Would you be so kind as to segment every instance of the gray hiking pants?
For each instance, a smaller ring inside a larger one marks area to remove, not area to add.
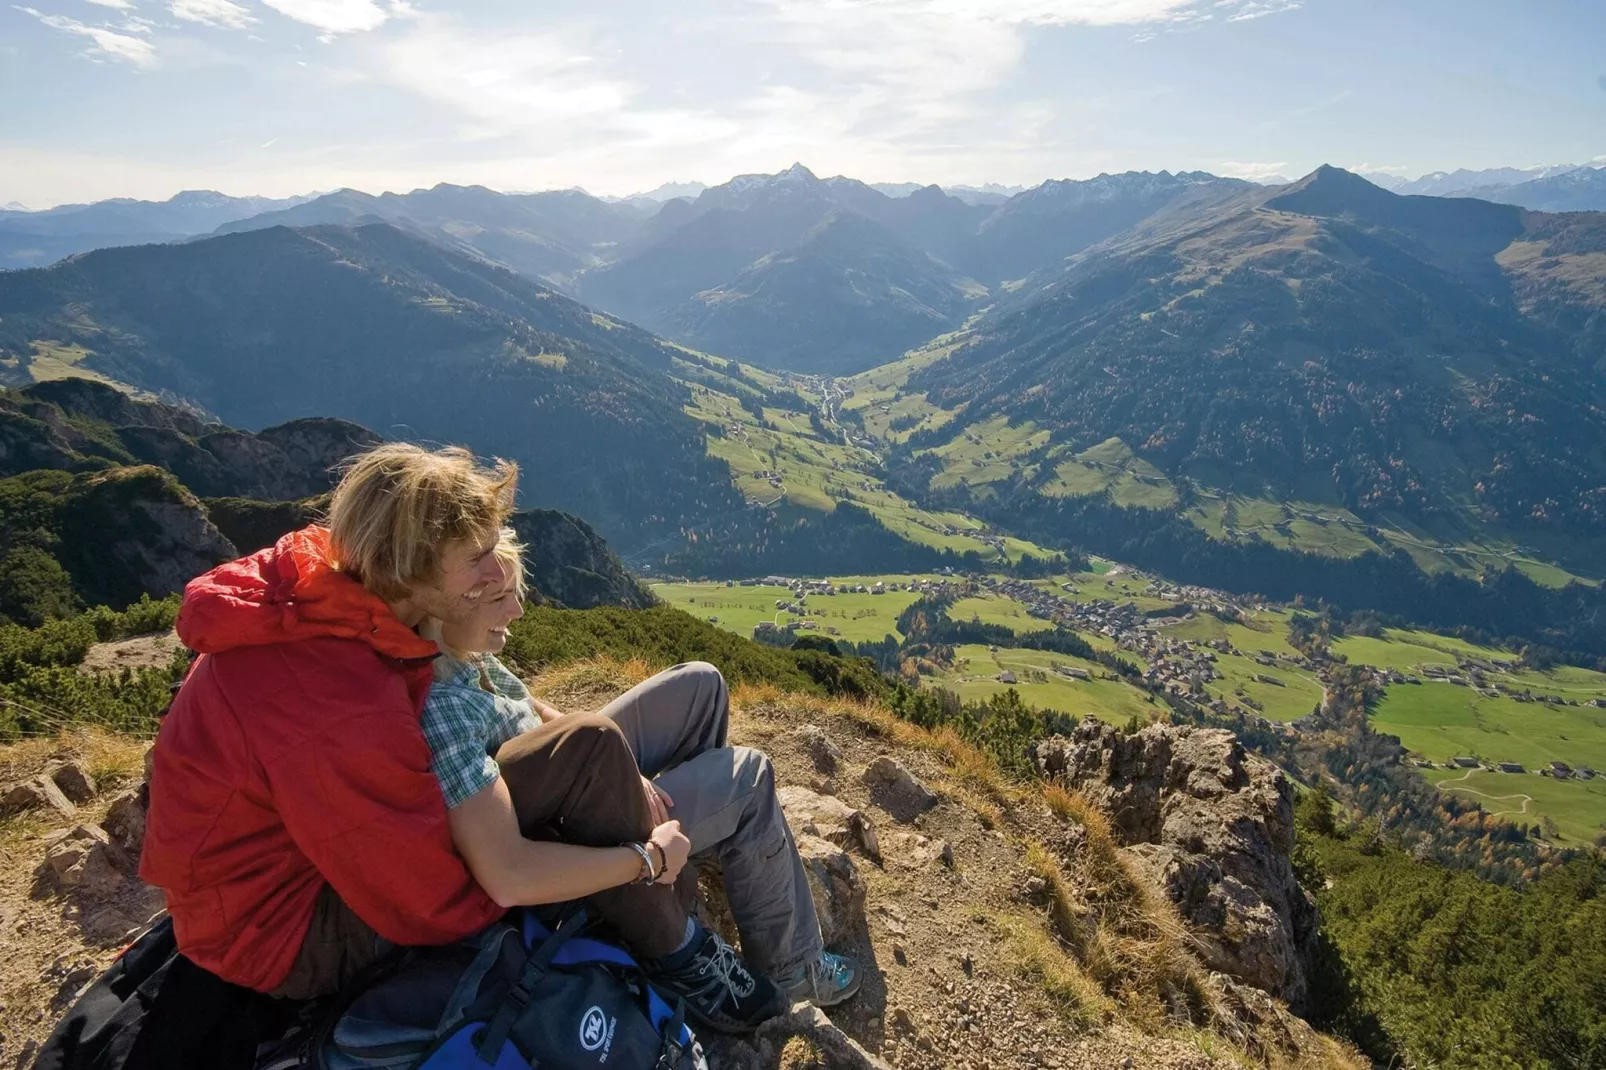
[[[599,711],[623,730],[643,774],[651,778],[674,800],[668,817],[681,823],[695,858],[715,860],[722,869],[724,886],[739,930],[744,958],[760,973],[780,977],[818,958],[824,948],[807,876],[776,796],[772,762],[758,749],[728,746],[729,705],[726,683],[717,669],[706,662],[693,662],[675,666],[639,684]]]

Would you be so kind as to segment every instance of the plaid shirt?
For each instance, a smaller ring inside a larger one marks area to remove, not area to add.
[[[432,753],[431,767],[439,782],[448,808],[453,808],[497,781],[500,772],[492,754],[512,737],[541,726],[525,685],[492,654],[464,661],[443,653],[436,667],[436,678],[427,697],[420,724]]]

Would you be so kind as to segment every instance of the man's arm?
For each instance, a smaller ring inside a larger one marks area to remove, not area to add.
[[[641,873],[641,856],[628,847],[591,847],[526,839],[521,835],[513,802],[505,781],[500,777],[447,813],[453,840],[478,883],[502,906],[535,905],[579,899],[599,891],[629,883]],[[654,829],[653,840],[661,846],[669,863],[658,883],[671,883],[679,871],[689,846],[676,821]]]

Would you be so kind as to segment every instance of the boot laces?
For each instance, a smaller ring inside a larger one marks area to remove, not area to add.
[[[733,948],[717,936],[715,953],[705,959],[699,969],[699,974],[712,975],[740,999],[746,999],[756,991],[756,980],[744,966]]]

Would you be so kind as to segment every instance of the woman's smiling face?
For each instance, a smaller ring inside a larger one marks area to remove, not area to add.
[[[442,624],[441,645],[447,649],[463,653],[499,653],[507,643],[509,624],[523,615],[523,605],[512,577],[508,577],[504,585],[496,592],[487,592],[461,621]]]

